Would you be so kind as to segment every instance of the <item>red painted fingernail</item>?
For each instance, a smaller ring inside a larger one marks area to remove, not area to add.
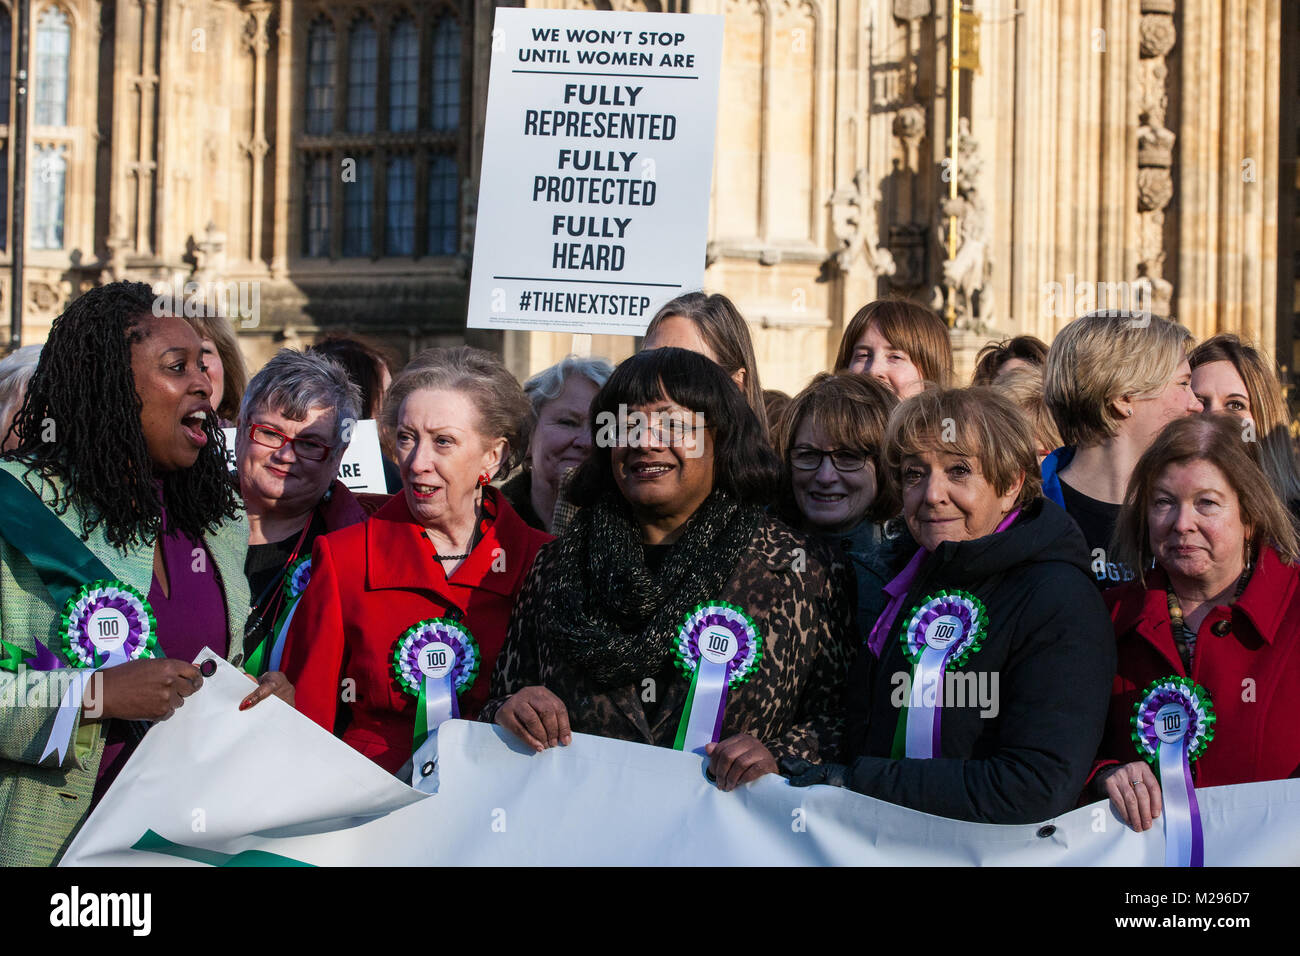
[[[249,708],[253,703],[249,700],[246,699],[242,701],[239,707],[239,711],[243,711]]]

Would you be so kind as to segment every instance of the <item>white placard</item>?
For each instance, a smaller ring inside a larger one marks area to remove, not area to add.
[[[658,307],[679,294],[700,289],[704,274],[724,19],[715,15],[593,12],[498,8],[496,13],[467,327],[641,335]]]
[[[341,459],[338,477],[353,492],[386,494],[387,490],[376,421],[372,420],[362,420],[355,423],[349,446]],[[224,428],[229,468],[234,472],[237,468],[235,447],[236,428]]]

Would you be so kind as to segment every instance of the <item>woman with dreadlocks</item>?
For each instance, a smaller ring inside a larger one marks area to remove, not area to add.
[[[53,863],[61,855],[93,803],[103,794],[150,722],[165,719],[202,685],[202,673],[190,662],[205,646],[239,665],[250,594],[242,570],[248,533],[226,465],[197,334],[182,318],[154,315],[154,294],[146,284],[120,282],[90,290],[72,303],[54,323],[14,425],[17,447],[0,460],[0,814],[0,865]],[[292,689],[282,674],[272,673],[240,704],[241,710],[274,693],[292,703]]]

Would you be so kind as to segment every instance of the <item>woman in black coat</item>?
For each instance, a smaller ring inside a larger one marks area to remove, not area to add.
[[[905,570],[886,587],[891,599],[854,666],[847,690],[846,764],[809,768],[795,783],[831,783],[924,812],[976,822],[1013,824],[1043,821],[1074,807],[1090,770],[1103,727],[1115,665],[1114,638],[1103,601],[1091,581],[1088,552],[1079,529],[1063,510],[1040,495],[1035,443],[1020,411],[1002,393],[986,388],[929,391],[905,401],[892,419],[886,442],[887,469],[900,485],[907,528],[920,546]]]

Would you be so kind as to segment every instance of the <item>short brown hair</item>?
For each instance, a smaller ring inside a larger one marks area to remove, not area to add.
[[[898,398],[888,387],[875,379],[849,373],[826,373],[822,372],[792,399],[784,411],[775,429],[775,447],[783,465],[782,488],[782,507],[787,516],[794,517],[790,455],[800,425],[807,420],[823,431],[835,447],[860,450],[866,453],[876,472],[878,492],[864,517],[879,522],[895,516],[901,508],[895,483],[886,477],[883,448],[890,415],[898,404]]]
[[[873,322],[881,335],[893,346],[906,352],[924,380],[945,387],[950,386],[953,375],[953,358],[948,326],[935,312],[912,301],[900,298],[887,298],[871,302],[857,312],[847,326],[842,337],[834,368],[838,372],[850,368],[855,346]]]
[[[524,453],[522,436],[531,408],[521,386],[496,355],[485,350],[463,346],[454,348],[432,348],[418,353],[392,383],[385,397],[381,418],[383,428],[390,435],[395,431],[401,403],[415,391],[438,390],[461,392],[472,396],[478,419],[473,427],[489,442],[504,438],[509,446],[493,479],[508,475]]]
[[[1212,337],[1196,347],[1188,358],[1193,369],[1217,361],[1226,361],[1232,364],[1245,385],[1250,405],[1250,418],[1254,421],[1260,446],[1261,464],[1273,487],[1284,503],[1300,500],[1300,478],[1291,441],[1286,403],[1277,372],[1271,361],[1257,349],[1241,341],[1235,334],[1223,333]]]
[[[1041,369],[1045,362],[1049,347],[1043,341],[1032,335],[1021,335],[995,342],[988,342],[978,353],[971,385],[986,385],[993,384],[1004,364],[1013,359],[1018,359]]]
[[[902,464],[905,458],[929,450],[937,450],[959,454],[978,460],[981,473],[999,496],[1005,494],[1023,475],[1023,482],[1015,507],[1023,507],[1041,495],[1041,477],[1036,448],[1029,424],[1022,412],[1004,392],[988,385],[957,389],[928,389],[903,401],[891,417],[886,435],[885,454],[890,478],[900,489]],[[951,429],[953,441],[943,441],[944,432]]]
[[[1217,467],[1236,493],[1243,521],[1253,529],[1251,548],[1256,553],[1262,544],[1269,543],[1286,563],[1295,563],[1300,549],[1294,525],[1289,513],[1274,491],[1258,462],[1255,443],[1243,440],[1240,420],[1230,415],[1213,414],[1180,418],[1165,426],[1138,461],[1131,476],[1115,529],[1114,550],[1119,558],[1138,571],[1140,579],[1154,558],[1149,539],[1147,512],[1155,484],[1169,465],[1204,461]]]
[[[1068,323],[1055,338],[1049,350],[1044,371],[1045,398],[1066,446],[1094,446],[1114,436],[1121,420],[1111,404],[1126,395],[1141,396],[1157,391],[1169,382],[1186,356],[1191,342],[1191,332],[1175,322],[1146,313],[1114,310],[1086,314]]]

